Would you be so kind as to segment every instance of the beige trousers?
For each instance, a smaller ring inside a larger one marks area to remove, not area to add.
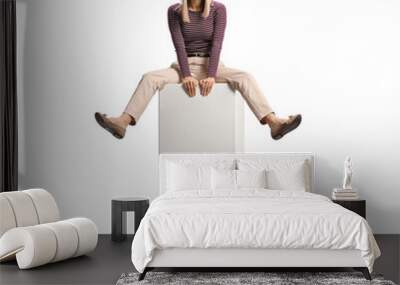
[[[273,112],[271,108],[256,81],[252,75],[243,71],[227,67],[220,61],[217,72],[216,79],[216,83],[227,83],[233,90],[238,90],[258,120]],[[174,62],[169,68],[154,71],[144,74],[129,102],[124,112],[132,116],[137,122],[153,96],[157,91],[162,90],[166,84],[177,84],[181,82],[178,62]],[[207,78],[207,74],[208,58],[200,57],[188,57],[190,70],[193,77],[199,80]]]

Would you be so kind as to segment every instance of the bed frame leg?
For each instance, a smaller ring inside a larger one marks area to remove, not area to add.
[[[146,267],[143,272],[139,274],[138,281],[142,281],[145,277],[147,272],[148,272],[148,270]]]
[[[356,269],[354,270],[360,271],[362,272],[366,280],[372,280],[371,276],[367,267],[358,267],[353,269]]]

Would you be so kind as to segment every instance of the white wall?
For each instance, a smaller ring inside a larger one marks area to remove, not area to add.
[[[246,111],[245,144],[246,151],[313,151],[316,155],[317,192],[330,196],[331,188],[341,186],[343,163],[346,155],[352,155],[355,165],[354,184],[367,201],[367,217],[374,231],[380,233],[400,233],[400,182],[399,178],[400,150],[400,114],[399,110],[400,98],[400,38],[395,35],[400,33],[400,2],[396,1],[281,1],[258,6],[260,10],[252,11],[260,16],[256,22],[265,27],[264,37],[252,49],[252,54],[267,54],[258,60],[250,58],[247,68],[253,71],[261,83],[274,108],[281,114],[287,114],[301,112],[304,116],[303,124],[297,132],[278,142],[274,142],[266,138],[265,129],[258,125],[250,112]],[[251,35],[248,40],[255,39],[257,35]],[[262,13],[266,13],[264,18],[260,18]]]
[[[158,99],[153,100],[137,127],[131,129],[124,140],[120,141],[113,138],[96,124],[92,116],[96,110],[115,115],[121,112],[144,71],[155,69],[165,66],[175,59],[171,49],[165,15],[168,4],[163,1],[146,1],[146,11],[144,1],[72,0],[22,0],[18,2],[19,46],[18,58],[19,62],[20,138],[20,188],[41,186],[52,192],[57,200],[64,216],[86,216],[93,219],[103,233],[111,231],[111,198],[115,196],[146,196],[155,197],[157,193],[158,127]],[[148,16],[148,8],[153,11],[157,21]]]
[[[115,114],[121,111],[143,72],[164,67],[175,59],[167,28],[166,8],[175,1],[85,0],[18,0],[19,52],[20,145],[21,149],[20,166],[21,187],[41,186],[49,189],[56,197],[65,216],[81,215],[91,217],[97,224],[101,232],[110,232],[110,200],[112,196],[143,195],[155,197],[157,190],[158,115],[157,99],[153,100],[137,127],[130,129],[126,139],[119,142],[97,127],[92,117],[95,110]],[[308,0],[302,1],[220,0],[227,5],[229,14],[228,27],[223,53],[224,64],[248,70],[255,75],[276,111],[280,114],[300,112],[304,114],[304,123],[298,131],[279,142],[271,141],[265,127],[260,127],[250,112],[246,111],[245,147],[247,151],[313,151],[317,157],[317,186],[320,193],[329,194],[331,188],[340,184],[343,158],[348,154],[353,155],[356,167],[355,182],[368,202],[368,218],[374,231],[380,233],[400,233],[400,183],[397,172],[400,159],[399,142],[400,116],[398,110],[400,90],[400,39],[398,35],[400,28],[400,1],[348,0],[330,1]]]

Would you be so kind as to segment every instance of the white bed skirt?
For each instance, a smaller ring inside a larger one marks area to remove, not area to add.
[[[146,267],[367,267],[363,259],[359,250],[340,250],[318,249],[221,249],[216,249],[170,248],[172,249],[155,250],[153,259]]]

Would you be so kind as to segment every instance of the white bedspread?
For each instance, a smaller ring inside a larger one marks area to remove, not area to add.
[[[372,273],[373,261],[380,255],[380,251],[373,236],[370,228],[366,220],[354,213],[339,206],[323,196],[305,192],[247,189],[238,191],[184,191],[168,193],[161,196],[154,200],[139,227],[133,241],[132,248],[132,262],[140,273],[152,259],[153,251],[157,249],[174,248],[266,248],[337,249],[359,249],[367,266]]]

